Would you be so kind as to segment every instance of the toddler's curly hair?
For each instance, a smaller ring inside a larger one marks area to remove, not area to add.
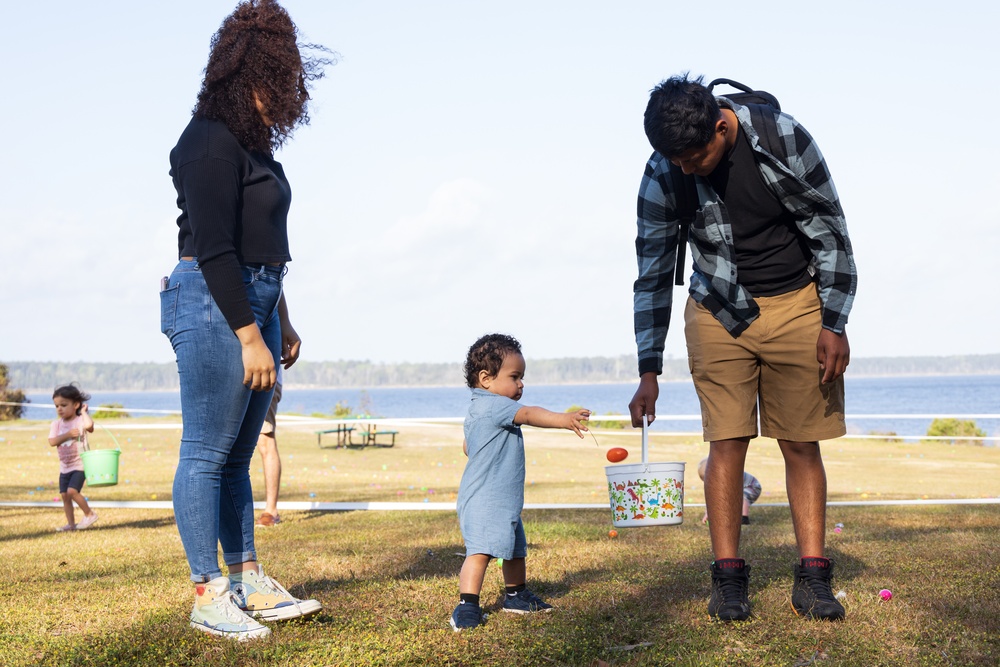
[[[492,333],[480,337],[469,349],[463,370],[468,387],[472,389],[479,388],[479,372],[485,369],[490,377],[496,377],[499,373],[505,358],[512,353],[521,354],[521,346],[518,340],[506,334]]]

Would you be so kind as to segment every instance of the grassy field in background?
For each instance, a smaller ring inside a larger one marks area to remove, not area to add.
[[[464,466],[461,424],[421,425],[406,423],[393,427],[400,431],[394,448],[335,449],[318,447],[314,430],[319,427],[281,422],[278,435],[283,467],[281,501],[454,501]],[[823,443],[830,501],[937,498],[1000,497],[1000,448],[950,444],[941,441],[905,442],[842,439]],[[641,462],[640,436],[636,430],[596,431],[582,440],[569,432],[525,427],[526,457],[526,503],[606,503],[605,453],[613,446],[625,447],[631,453],[624,463]],[[103,420],[89,441],[94,449],[115,447],[112,434],[121,447],[119,486],[85,489],[85,493],[94,500],[169,500],[179,447],[179,418],[137,419]],[[0,437],[7,465],[0,467],[0,501],[49,501],[58,496],[58,461],[56,451],[47,444],[48,423],[19,421],[0,426]],[[696,465],[707,454],[708,446],[697,437],[651,435],[649,461],[685,461],[685,501],[702,504],[703,492]],[[783,462],[775,441],[758,438],[750,447],[746,468],[762,482],[763,491],[758,503],[786,502]],[[260,456],[251,465],[257,500],[264,500]],[[328,448],[335,440],[326,434],[323,445]],[[177,428],[152,428],[173,423]]]
[[[446,624],[456,601],[463,547],[454,512],[284,512],[282,525],[258,532],[258,550],[268,571],[298,596],[319,598],[325,610],[310,622],[276,625],[269,639],[240,646],[199,634],[186,626],[192,598],[183,552],[170,511],[104,508],[94,528],[71,535],[53,532],[64,521],[60,508],[0,508],[0,665],[729,665],[996,665],[1000,659],[1000,569],[992,552],[1000,538],[1000,505],[830,507],[828,521],[844,523],[843,533],[828,535],[828,553],[837,562],[834,587],[846,591],[847,622],[815,623],[795,618],[788,601],[795,550],[787,507],[756,506],[743,538],[743,552],[751,566],[752,621],[730,625],[710,623],[705,612],[710,554],[708,531],[697,522],[703,509],[691,506],[683,526],[624,529],[610,539],[610,510],[526,510],[530,586],[556,606],[555,613],[526,619],[494,612],[484,628],[456,635]],[[400,425],[396,448],[320,449],[311,428],[278,424],[284,470],[281,501],[453,501],[464,463],[461,426]],[[838,440],[824,444],[831,501],[996,497],[1000,492],[999,448],[944,444]],[[601,431],[582,441],[567,433],[525,428],[528,474],[526,502],[607,503],[604,454],[610,446],[625,446],[638,462],[640,441],[634,433]],[[119,486],[84,489],[91,500],[169,500],[180,429],[153,429],[153,419],[103,421],[123,450]],[[58,461],[46,441],[47,423],[17,422],[0,426],[0,443],[8,463],[0,471],[0,501],[51,501],[57,494]],[[708,448],[694,438],[654,436],[649,460],[687,462],[686,503],[704,502],[695,467]],[[782,462],[775,443],[763,440],[752,444],[746,467],[763,482],[760,504],[785,502]],[[483,593],[484,606],[493,607],[503,587],[498,568],[491,567]],[[111,437],[100,429],[91,440],[94,448],[112,447]],[[259,457],[252,467],[258,500],[262,490]],[[876,597],[882,587],[896,593],[889,603]]]

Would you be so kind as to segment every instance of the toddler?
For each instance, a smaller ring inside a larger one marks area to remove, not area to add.
[[[526,587],[526,565],[527,545],[521,517],[524,502],[525,458],[520,425],[573,430],[581,439],[587,428],[584,422],[591,415],[588,410],[560,413],[520,404],[525,366],[519,342],[509,335],[491,334],[478,339],[469,350],[464,368],[467,383],[472,391],[472,401],[464,425],[464,450],[469,459],[460,484],[457,501],[459,523],[466,549],[466,557],[460,573],[460,601],[449,622],[456,632],[481,625],[486,620],[480,605],[480,594],[487,566],[492,558],[500,558],[506,591],[502,604],[502,611],[522,614],[549,611],[553,608]]]
[[[743,499],[742,518],[741,523],[744,525],[750,525],[749,511],[750,507],[759,497],[762,490],[760,482],[752,475],[744,470],[743,477]],[[707,456],[699,463],[698,470],[699,477],[704,481],[708,460]],[[702,519],[702,524],[707,523],[708,519],[707,510]]]
[[[67,524],[56,529],[61,532],[89,528],[99,517],[89,506],[81,491],[85,481],[84,466],[80,453],[87,448],[87,433],[94,432],[94,423],[89,414],[86,401],[90,399],[89,395],[84,393],[73,384],[56,388],[53,394],[53,400],[58,417],[51,425],[48,441],[50,445],[57,448],[60,463],[59,489],[63,503]],[[75,522],[74,502],[79,506],[84,515],[79,523]]]

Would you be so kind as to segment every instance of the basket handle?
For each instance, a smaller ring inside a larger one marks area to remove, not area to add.
[[[646,414],[643,414],[642,436],[641,443],[641,462],[645,465],[648,461],[648,418]]]

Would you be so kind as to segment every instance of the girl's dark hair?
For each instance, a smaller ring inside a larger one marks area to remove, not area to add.
[[[505,334],[494,333],[482,336],[470,347],[464,366],[464,372],[467,384],[470,388],[474,389],[479,387],[478,375],[481,370],[486,370],[490,377],[496,377],[499,373],[505,358],[512,353],[521,354],[521,347],[519,341],[513,337]]]
[[[664,157],[673,158],[692,148],[701,148],[712,140],[721,111],[717,101],[710,91],[702,84],[703,76],[691,81],[687,73],[664,80],[652,90],[644,116],[644,129],[651,146]]]
[[[321,45],[297,43],[297,29],[287,12],[275,0],[243,0],[224,21],[211,40],[209,59],[194,111],[194,116],[223,122],[242,145],[248,149],[270,155],[288,139],[297,126],[310,123],[307,108],[309,83],[323,77],[323,67],[335,61],[333,53]],[[271,126],[265,124],[256,106],[255,93],[263,105]],[[331,57],[302,55],[301,51],[318,51]]]
[[[60,397],[81,404],[91,399],[90,395],[80,390],[76,383],[71,384],[58,387],[54,390],[52,398]],[[78,408],[76,413],[79,415],[82,409]]]

